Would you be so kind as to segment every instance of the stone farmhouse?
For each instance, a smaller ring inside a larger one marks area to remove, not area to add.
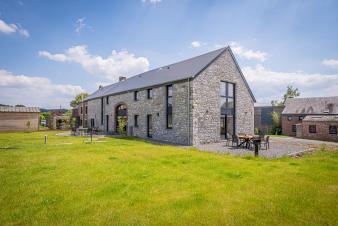
[[[296,136],[302,138],[323,140],[332,141],[338,141],[337,131],[338,123],[338,96],[333,97],[323,97],[301,98],[291,98],[287,99],[285,103],[285,107],[282,113],[282,126],[283,134],[291,136]]]
[[[121,76],[119,82],[100,88],[85,99],[81,105],[83,114],[82,122],[88,121],[88,127],[95,128],[108,133],[116,133],[121,130],[121,124],[126,133],[133,136],[186,145],[198,145],[196,144],[218,142],[237,133],[254,134],[254,105],[255,99],[229,46],[196,57],[148,71],[126,79]]]
[[[39,121],[40,109],[36,107],[20,107],[4,106],[0,106],[0,131],[37,131],[39,128]]]

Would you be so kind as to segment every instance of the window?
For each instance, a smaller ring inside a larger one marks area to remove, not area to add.
[[[95,122],[93,118],[91,118],[91,126],[92,128],[95,127]]]
[[[316,125],[309,125],[309,133],[316,133]]]
[[[233,83],[225,82],[221,81],[220,86],[221,105],[221,114],[225,115],[234,114],[235,103],[234,99],[235,95],[234,96],[235,92],[234,84]]]
[[[84,113],[83,112],[83,108],[81,106],[80,108],[80,114]]]
[[[225,139],[229,136],[231,136],[236,133],[235,132],[235,84],[228,82],[221,81],[220,84],[220,104],[221,118],[220,116],[221,122],[221,126],[220,130],[221,135],[221,139]]]
[[[167,97],[166,105],[167,103],[166,112],[166,120],[167,128],[170,129],[173,127],[173,123],[172,104],[173,87],[172,85],[168,85],[166,88],[166,99]]]
[[[147,92],[147,97],[148,99],[152,99],[153,97],[153,89],[148,89]]]
[[[299,121],[302,121],[304,118],[304,116],[299,116]]]
[[[337,126],[331,126],[333,125],[329,126],[329,134],[336,134],[337,136]]]
[[[108,106],[109,102],[109,96],[107,96],[106,99],[106,103]]]
[[[292,132],[294,132],[295,134],[296,130],[296,125],[292,125]]]
[[[139,100],[139,92],[138,91],[134,91],[134,100],[137,101]]]
[[[292,120],[292,116],[287,116],[287,120],[290,121]]]
[[[88,114],[88,106],[85,106],[85,114]]]
[[[138,127],[138,118],[139,116],[138,115],[134,115],[134,127]]]

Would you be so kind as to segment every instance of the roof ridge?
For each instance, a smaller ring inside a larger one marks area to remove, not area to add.
[[[185,62],[199,57],[209,54],[222,50],[221,52],[230,46],[224,46],[226,47],[218,48],[218,49],[207,52],[204,53],[193,57],[191,57],[187,59],[181,60],[174,63],[168,64],[152,69],[146,71],[132,76],[123,81],[118,81],[103,87],[104,88],[111,86],[115,84],[118,84],[124,82],[133,78],[149,72],[158,70],[162,68],[166,67]],[[216,55],[215,59],[217,57]]]
[[[299,99],[307,99],[322,98],[338,98],[338,96],[323,96],[319,97],[301,97],[287,98],[287,100],[291,100],[294,99],[292,100]]]
[[[208,65],[212,62],[225,51],[230,48],[228,46],[226,47],[220,48],[206,53],[183,60],[170,64],[165,65],[134,75],[123,81],[113,83],[102,87],[102,88],[95,91],[89,96],[84,99],[89,100],[114,94],[144,88],[181,80],[191,78],[198,74]]]

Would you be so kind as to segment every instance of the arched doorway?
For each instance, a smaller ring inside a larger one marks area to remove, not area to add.
[[[116,117],[115,116],[116,120],[115,122],[116,128],[115,128],[117,133],[123,134],[127,134],[128,117],[127,116],[127,105],[125,104],[120,104],[118,105],[117,105],[115,113]]]

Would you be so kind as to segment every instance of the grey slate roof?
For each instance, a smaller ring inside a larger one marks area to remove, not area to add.
[[[101,88],[96,91],[84,100],[88,100],[97,98],[109,95],[117,94],[123,92],[159,85],[182,80],[195,77],[197,75],[207,67],[211,63],[221,54],[228,49],[234,58],[232,53],[230,47],[225,47],[189,59],[165,66],[148,71],[131,77],[124,81],[118,82]],[[255,99],[241,71],[240,71],[244,81],[254,101]],[[237,67],[239,67],[234,57]]]
[[[288,98],[285,103],[285,107],[282,113],[283,114],[338,114],[338,96],[335,96],[331,97],[322,97],[300,98]]]
[[[33,113],[38,112],[36,113],[40,112],[40,109],[37,107],[20,107],[4,106],[0,106],[0,112],[18,112]]]
[[[325,115],[315,116],[311,115],[313,116],[307,115],[309,116],[304,117],[303,121],[318,122],[322,121],[323,122],[338,122],[338,116],[336,115]]]

